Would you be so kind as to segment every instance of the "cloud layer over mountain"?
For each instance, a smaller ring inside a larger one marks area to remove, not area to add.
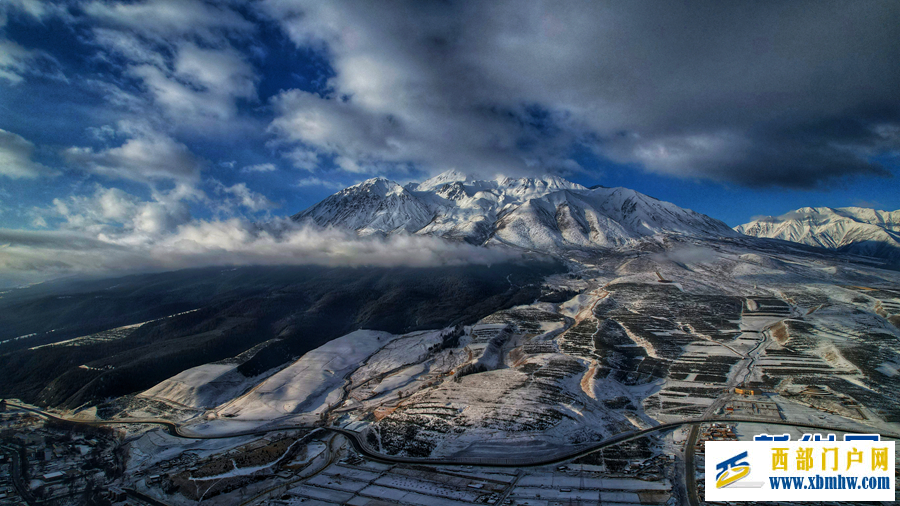
[[[900,84],[899,5],[888,2],[794,2],[776,5],[750,3],[685,4],[668,2],[572,3],[469,2],[454,4],[419,2],[291,2],[268,0],[261,4],[299,46],[321,44],[336,72],[327,95],[288,90],[274,99],[277,116],[271,127],[281,138],[307,148],[337,156],[339,166],[354,172],[380,162],[415,162],[440,167],[480,167],[510,173],[528,172],[530,167],[574,169],[571,147],[580,143],[604,157],[662,173],[734,182],[751,186],[809,187],[832,178],[853,174],[888,175],[889,171],[873,157],[900,149]]]
[[[178,226],[174,232],[153,236],[151,240],[139,230],[113,236],[71,231],[27,231],[0,229],[0,288],[71,275],[105,275],[209,266],[256,265],[391,266],[422,267],[469,264],[488,265],[520,258],[520,252],[499,248],[482,248],[463,243],[453,243],[431,236],[396,235],[388,237],[359,237],[352,231],[318,228],[281,219],[262,226],[235,218],[215,221],[195,220]]]

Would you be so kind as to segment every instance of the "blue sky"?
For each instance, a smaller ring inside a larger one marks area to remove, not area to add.
[[[151,243],[196,223],[252,222],[292,215],[339,189],[376,175],[411,182],[452,168],[489,177],[555,173],[585,185],[625,186],[738,225],[758,215],[778,215],[803,206],[900,208],[897,178],[900,147],[900,8],[896,2],[794,2],[778,5],[675,5],[671,2],[630,2],[615,6],[574,3],[459,2],[358,2],[150,0],[78,0],[55,2],[7,0],[0,7],[0,229],[38,234],[79,234],[104,241]]]

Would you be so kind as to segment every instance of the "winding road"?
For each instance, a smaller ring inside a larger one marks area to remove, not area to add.
[[[791,426],[822,431],[857,432],[857,429],[837,426],[812,424],[780,420],[727,417],[698,418],[666,423],[641,430],[625,432],[604,440],[549,456],[541,456],[531,460],[518,459],[456,458],[429,458],[396,456],[379,453],[370,448],[364,441],[364,435],[356,431],[335,427],[320,427],[305,425],[290,425],[242,431],[225,434],[209,434],[187,433],[175,422],[157,419],[95,420],[83,420],[67,418],[35,408],[18,404],[10,401],[8,406],[28,411],[62,422],[95,426],[134,424],[148,424],[161,425],[173,436],[186,439],[224,439],[241,436],[262,435],[272,432],[290,430],[309,430],[320,429],[339,434],[347,438],[358,453],[373,461],[395,464],[422,464],[450,466],[501,467],[536,467],[557,464],[581,457],[610,446],[658,432],[676,429],[686,425],[692,425],[702,423],[763,423],[769,425]],[[900,439],[900,435],[892,434],[881,434],[892,439]]]
[[[26,462],[23,451],[19,448],[4,446],[0,448],[0,452],[6,455],[10,462],[10,477],[14,487],[19,495],[29,505],[37,504],[36,500],[24,481],[23,466]]]

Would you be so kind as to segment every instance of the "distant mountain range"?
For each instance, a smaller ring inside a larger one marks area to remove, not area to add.
[[[500,177],[492,180],[483,180],[452,169],[420,183],[401,184],[384,178],[373,178],[340,191],[293,217],[295,221],[353,230],[362,235],[406,233],[432,235],[479,245],[504,245],[550,253],[574,249],[628,248],[647,238],[661,234],[676,234],[702,238],[750,236],[778,239],[860,255],[882,258],[894,262],[900,261],[900,211],[888,212],[862,208],[803,208],[779,217],[766,217],[731,229],[719,220],[625,188],[585,187],[556,176],[517,178]]]
[[[765,217],[737,227],[736,231],[748,235],[759,237],[774,238],[842,251],[854,254],[882,258],[894,262],[900,261],[900,210],[891,212],[855,207],[836,208],[822,207],[805,207],[778,217]]]
[[[411,183],[404,186],[383,178],[370,179],[341,191],[293,217],[297,221],[309,220],[318,225],[353,229],[362,235],[399,233],[428,234],[479,245],[501,244],[546,252],[554,252],[574,248],[590,249],[629,246],[646,237],[662,233],[673,233],[704,237],[736,236],[736,232],[720,221],[628,189],[599,187],[589,189],[556,176],[512,179],[479,180],[456,171],[449,171],[418,184]]]

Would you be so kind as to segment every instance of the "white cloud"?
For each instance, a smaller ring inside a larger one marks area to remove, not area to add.
[[[750,144],[749,140],[733,133],[725,132],[720,132],[713,134],[692,134],[645,139],[639,138],[634,139],[624,152],[613,151],[611,155],[624,161],[636,159],[657,172],[675,174],[683,172],[685,167],[701,161],[707,164],[714,164],[718,161],[724,161],[735,152],[742,151],[749,148]]]
[[[33,179],[38,177],[55,175],[57,172],[31,159],[34,149],[34,144],[15,133],[0,129],[0,176],[4,176],[14,179]]]
[[[232,39],[239,38],[248,39],[256,27],[228,5],[192,0],[150,0],[141,2],[92,2],[83,7],[86,18],[90,20],[94,42],[101,50],[97,56],[125,70],[127,74],[140,80],[144,93],[114,89],[116,103],[150,121],[170,125],[170,129],[208,136],[248,129],[246,121],[239,117],[238,103],[242,100],[253,102],[258,101],[256,86],[259,78],[247,57],[234,47]]]
[[[241,54],[231,48],[223,49],[209,49],[201,48],[192,43],[186,43],[179,47],[177,56],[175,60],[175,75],[199,88],[210,90],[214,93],[224,96],[252,99],[256,97],[256,88],[255,83],[257,79],[251,66]]]
[[[141,65],[129,69],[131,74],[141,79],[154,101],[162,110],[164,115],[179,122],[186,122],[192,125],[200,125],[211,120],[227,120],[233,118],[236,113],[236,105],[231,98],[219,93],[212,92],[207,89],[199,89],[188,82],[181,81],[177,77],[168,75],[156,67],[149,65]]]
[[[162,68],[166,66],[166,61],[162,53],[151,43],[130,33],[117,29],[112,28],[96,27],[93,31],[94,41],[112,53],[118,55],[135,64],[150,64]]]
[[[367,173],[404,169],[404,165],[419,164],[432,172],[460,166],[471,172],[512,174],[565,168],[572,143],[579,133],[557,129],[556,135],[538,135],[525,105],[540,103],[536,95],[509,88],[511,83],[489,78],[482,64],[460,60],[460,50],[466,50],[464,32],[469,32],[468,20],[456,18],[457,12],[430,17],[427,8],[419,10],[413,3],[399,10],[376,8],[355,3],[283,2],[273,0],[261,4],[278,21],[298,46],[311,45],[326,46],[335,75],[328,83],[333,92],[325,97],[290,89],[272,100],[277,116],[269,129],[283,141],[297,144],[298,150],[288,154],[299,168],[309,168],[311,164],[295,154],[315,152],[333,156],[339,167],[348,172]],[[566,114],[551,108],[546,113],[556,122],[568,122]],[[475,24],[479,7],[460,11]],[[518,73],[515,80],[532,82],[534,76]],[[476,40],[484,34],[472,34]]]
[[[313,172],[319,168],[320,158],[318,154],[313,150],[301,148],[294,148],[285,154],[285,157],[291,160],[293,166],[296,168]]]
[[[87,127],[86,131],[90,136],[99,141],[104,142],[115,138],[118,134],[115,128],[110,125],[103,125],[99,127]]]
[[[4,0],[0,5],[0,28],[4,27],[7,22],[7,17],[12,13],[23,13],[39,20],[53,13],[59,12],[64,7],[55,5],[39,0]]]
[[[114,178],[127,179],[144,182],[166,180],[187,181],[196,180],[199,174],[202,162],[190,152],[186,146],[163,134],[145,132],[126,141],[120,146],[102,150],[97,150],[87,147],[73,147],[64,151],[65,158],[71,163],[94,173]]]
[[[115,83],[91,78],[84,78],[83,83],[87,89],[98,96],[102,96],[106,106],[112,111],[117,112],[123,112],[132,117],[140,118],[144,121],[154,121],[156,113],[152,110],[152,104],[148,97],[125,90]],[[106,115],[111,111],[103,111]]]
[[[166,116],[176,121],[196,125],[204,125],[211,120],[227,121],[237,117],[237,99],[255,100],[257,78],[251,65],[236,51],[230,48],[222,49],[203,49],[189,42],[178,46],[174,60],[174,71],[169,71],[167,67],[148,64],[133,65],[128,73],[140,78],[157,105],[162,108]]]
[[[492,264],[518,258],[521,253],[501,248],[487,248],[451,242],[431,236],[394,235],[386,238],[372,237],[361,238],[351,231],[328,229],[281,220],[262,225],[232,217],[226,220],[194,220],[177,226],[173,232],[152,238],[132,232],[113,235],[53,231],[35,232],[0,229],[0,277],[25,281],[42,280],[69,274],[105,274],[218,265],[313,265],[336,266],[404,266],[419,267],[472,264]]]
[[[349,103],[333,99],[325,99],[313,94],[299,90],[290,90],[279,95],[273,102],[278,117],[272,122],[271,130],[284,138],[311,146],[355,160],[370,157],[386,160],[402,161],[410,155],[397,144],[401,136],[401,126],[395,122],[387,115],[370,114]]]
[[[80,232],[103,241],[123,245],[150,244],[167,239],[182,226],[192,221],[191,204],[202,204],[222,217],[232,218],[244,215],[243,209],[253,214],[273,209],[276,205],[263,195],[250,189],[243,182],[228,186],[211,178],[209,182],[216,196],[211,197],[192,184],[178,183],[172,188],[164,191],[152,190],[148,201],[119,189],[96,185],[92,193],[53,199],[51,207],[33,209],[34,221],[45,225],[51,224],[60,229]]]
[[[190,212],[185,202],[177,201],[173,205],[162,202],[149,202],[141,205],[133,219],[133,228],[137,235],[129,236],[124,239],[138,240],[144,237],[155,237],[168,232],[186,221],[190,218]]]
[[[230,32],[243,33],[253,30],[254,25],[226,6],[212,4],[198,0],[149,0],[141,2],[108,2],[94,1],[84,6],[84,12],[98,22],[120,27],[149,38],[164,41],[177,37],[198,37],[208,42],[221,42],[224,35]]]
[[[184,185],[179,185],[167,192],[153,192],[152,200],[144,201],[118,188],[106,188],[98,185],[93,194],[54,199],[50,208],[37,211],[37,217],[43,219],[46,225],[48,219],[63,219],[60,228],[71,231],[76,231],[107,240],[114,238],[123,243],[142,242],[157,238],[163,234],[170,233],[180,225],[189,221],[192,217],[187,203],[193,201],[204,200],[206,196],[194,188]]]
[[[423,164],[434,171],[467,166],[471,171],[504,172],[512,174],[527,171],[530,161],[521,155],[518,142],[523,133],[519,122],[480,111],[456,110],[441,106],[436,110],[432,104],[401,104],[393,110],[365,107],[358,102],[355,94],[351,100],[344,100],[338,95],[323,97],[300,90],[288,90],[273,98],[272,103],[277,115],[268,128],[283,144],[296,145],[285,154],[295,167],[311,171],[318,167],[321,153],[333,156],[336,164],[346,172],[371,174],[408,169],[410,164]],[[562,167],[564,161],[562,146],[552,139],[543,139],[547,152],[531,154],[544,162],[545,169]]]
[[[240,171],[246,173],[261,172],[272,172],[277,170],[277,168],[274,164],[270,163],[265,163],[261,164],[257,164],[243,167]]]
[[[10,85],[16,85],[20,83],[29,75],[39,76],[63,81],[67,80],[55,58],[43,51],[27,49],[10,40],[0,38],[0,79],[5,79]]]
[[[299,187],[320,187],[337,190],[342,189],[349,185],[345,185],[336,181],[326,180],[317,177],[312,176],[299,179],[295,184]]]
[[[27,75],[35,75],[58,80],[67,81],[58,61],[45,51],[24,48],[20,45],[0,36],[0,79],[5,80],[12,85],[20,84]],[[52,4],[38,0],[3,0],[0,4],[0,29],[4,29],[10,15],[22,14],[40,21],[52,15],[60,15],[65,16],[65,6]]]
[[[241,206],[252,212],[256,212],[268,210],[277,206],[263,195],[257,192],[250,190],[245,183],[238,183],[229,187],[215,180],[215,189],[218,194],[228,197],[225,201],[218,203],[218,207],[228,212],[233,212],[232,208],[236,206]]]
[[[53,210],[55,214],[64,219],[63,228],[97,233],[103,232],[115,224],[120,225],[133,220],[138,204],[138,199],[120,190],[114,189],[98,189],[93,196],[73,196],[66,199],[57,198],[53,200]]]
[[[8,40],[0,39],[0,78],[6,79],[12,84],[17,84],[24,80],[23,76],[27,71],[28,62],[35,57],[34,53],[13,42]]]

